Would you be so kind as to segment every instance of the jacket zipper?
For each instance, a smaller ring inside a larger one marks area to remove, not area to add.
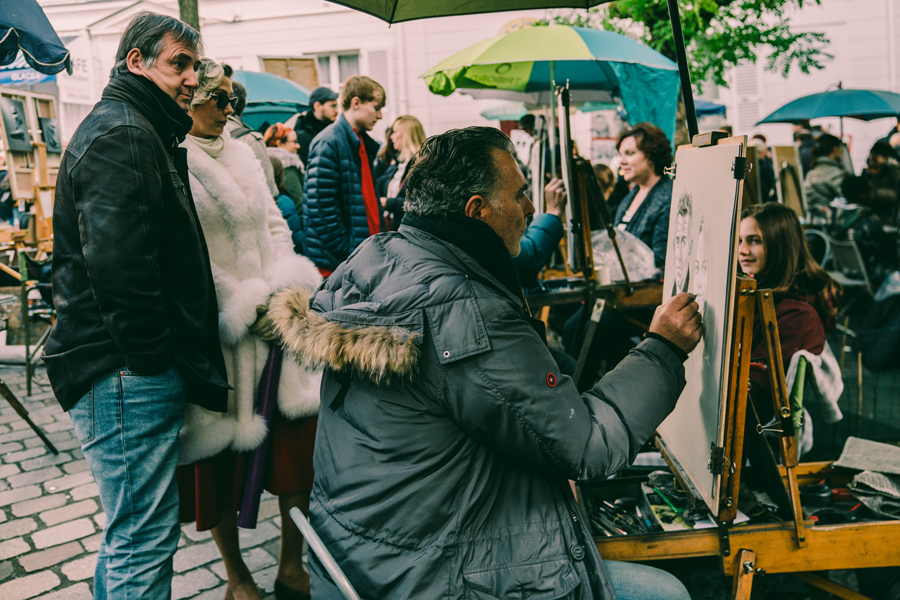
[[[591,592],[595,600],[601,600],[602,596],[597,586],[597,574],[598,565],[594,564],[593,558],[588,550],[580,524],[577,507],[573,507],[574,498],[573,498],[567,481],[562,484],[562,493],[569,515],[572,520],[575,530],[575,534],[578,542],[584,549],[585,556],[584,560],[589,580]]]

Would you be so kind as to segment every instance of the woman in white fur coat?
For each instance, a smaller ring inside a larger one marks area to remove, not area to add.
[[[249,454],[270,435],[265,488],[278,496],[283,523],[291,523],[287,510],[296,505],[307,512],[312,479],[311,459],[319,399],[320,375],[306,370],[287,356],[283,358],[275,413],[268,433],[265,419],[256,413],[260,379],[272,346],[259,335],[267,329],[266,306],[270,295],[290,285],[314,290],[322,279],[311,261],[294,253],[290,231],[268,189],[261,165],[248,146],[231,139],[224,129],[228,117],[233,111],[232,84],[220,65],[204,58],[197,73],[199,84],[189,112],[195,123],[183,145],[187,150],[190,186],[210,254],[219,308],[220,335],[230,383],[234,389],[229,394],[228,413],[216,413],[192,406],[186,412],[182,434],[179,479],[183,521],[196,519],[198,530],[210,529],[224,559],[228,575],[227,598],[256,599],[260,595],[240,554],[236,521],[245,461],[249,467]],[[282,548],[276,585],[276,598],[309,598],[309,579],[300,562],[302,541],[296,528],[285,526],[282,533]]]

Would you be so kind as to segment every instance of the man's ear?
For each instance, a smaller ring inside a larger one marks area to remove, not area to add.
[[[128,70],[133,73],[139,75],[143,74],[143,57],[141,51],[137,48],[133,48],[128,53],[125,60]]]
[[[351,98],[350,105],[350,109],[353,110],[359,109],[360,106],[362,102],[358,96],[355,96]]]
[[[489,210],[486,200],[480,195],[473,195],[467,202],[464,208],[464,214],[468,217],[480,220],[484,220],[484,213]]]

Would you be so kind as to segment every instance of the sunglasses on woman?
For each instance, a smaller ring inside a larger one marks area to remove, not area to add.
[[[233,110],[235,108],[238,100],[238,98],[234,96],[229,96],[223,92],[219,92],[212,95],[211,98],[215,98],[216,108],[221,111],[225,110],[226,106],[230,104]]]

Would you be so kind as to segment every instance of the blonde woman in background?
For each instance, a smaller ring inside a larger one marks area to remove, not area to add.
[[[398,154],[394,162],[386,171],[380,180],[382,185],[380,190],[382,206],[385,210],[385,218],[390,220],[389,228],[395,230],[399,227],[403,214],[403,204],[405,200],[404,186],[407,172],[412,159],[426,139],[424,129],[420,121],[416,117],[409,115],[404,115],[397,118],[391,126],[390,140],[395,150]]]

